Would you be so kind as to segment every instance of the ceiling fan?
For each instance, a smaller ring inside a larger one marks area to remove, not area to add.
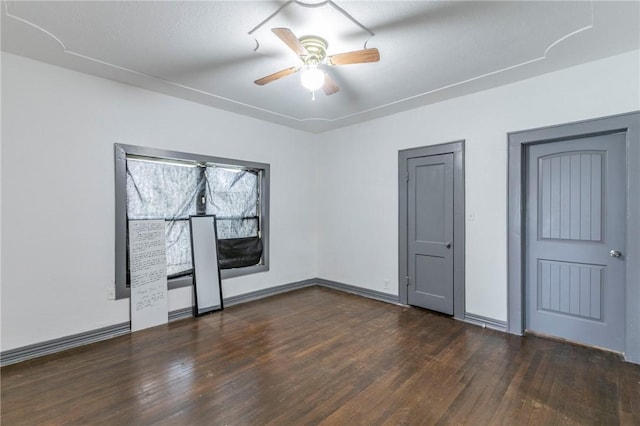
[[[299,38],[288,28],[273,28],[272,32],[284,42],[302,61],[302,66],[296,66],[284,69],[254,81],[258,85],[263,85],[295,73],[302,71],[301,79],[303,86],[313,93],[321,87],[327,96],[339,92],[339,88],[333,79],[324,71],[317,67],[322,64],[329,65],[340,65],[376,62],[380,59],[378,48],[370,48],[327,56],[326,51],[328,44],[323,38],[316,36],[306,36]]]

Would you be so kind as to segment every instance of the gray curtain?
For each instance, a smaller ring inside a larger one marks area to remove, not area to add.
[[[197,214],[196,198],[205,183],[198,166],[187,166],[150,161],[127,159],[127,212],[129,220],[144,219],[164,219],[167,254],[167,272],[169,276],[191,271],[192,265],[189,226],[189,216]]]
[[[259,223],[258,173],[252,171],[232,169],[213,166],[207,166],[205,174],[207,183],[206,214],[216,214],[216,222],[219,239],[258,237]]]
[[[215,214],[223,268],[240,267],[258,263],[262,254],[262,246],[259,236],[259,174],[253,171],[228,168],[211,165],[201,166],[194,164],[183,164],[128,158],[127,163],[127,214],[129,220],[146,219],[164,219],[166,224],[165,230],[167,254],[167,267],[168,277],[191,273],[192,267],[189,222],[189,216],[200,213]],[[204,212],[199,212],[197,201],[200,194],[205,195],[206,200]]]

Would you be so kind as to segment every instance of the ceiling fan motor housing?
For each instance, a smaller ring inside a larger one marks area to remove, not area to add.
[[[307,65],[316,65],[322,62],[326,57],[326,50],[328,45],[327,41],[320,37],[316,36],[304,36],[299,39],[301,43],[309,54],[302,58],[306,66]]]

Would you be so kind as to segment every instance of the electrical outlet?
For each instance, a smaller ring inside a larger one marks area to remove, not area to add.
[[[391,280],[385,279],[384,282],[384,289],[387,290],[391,290],[390,281]]]
[[[111,287],[107,289],[107,299],[110,300],[115,300],[115,289],[112,287]]]

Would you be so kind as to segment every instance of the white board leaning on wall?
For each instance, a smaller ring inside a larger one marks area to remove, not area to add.
[[[167,323],[168,319],[168,299],[165,230],[165,220],[131,220],[129,224],[129,244],[131,287],[130,309],[131,313],[131,330],[135,331]]]

